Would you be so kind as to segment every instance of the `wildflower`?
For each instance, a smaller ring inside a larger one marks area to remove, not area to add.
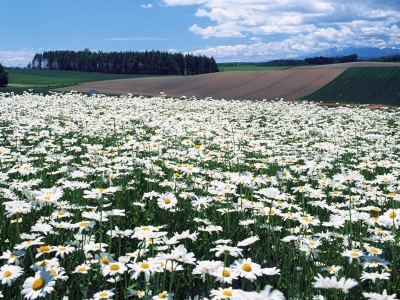
[[[136,280],[142,272],[143,274],[144,272],[146,282],[150,281],[150,275],[154,274],[156,272],[161,272],[163,271],[160,266],[157,259],[151,258],[148,259],[141,262],[126,265],[132,269],[133,273],[131,276],[131,278]]]
[[[252,258],[244,259],[236,260],[231,266],[232,270],[236,271],[240,277],[244,277],[252,281],[254,281],[258,276],[262,276],[263,274],[260,265],[255,263],[251,261],[251,259]]]
[[[274,275],[280,275],[281,270],[276,268],[277,267],[272,267],[274,268],[265,268],[261,269],[262,273],[265,275],[271,276]]]
[[[237,290],[237,295],[238,299],[242,299],[261,300],[285,300],[284,294],[278,290],[272,290],[272,286],[268,285],[264,287],[264,288],[260,293],[254,292],[246,292],[241,290]]]
[[[250,237],[242,241],[237,244],[240,247],[246,246],[250,245],[259,240],[259,237],[257,236],[254,236]]]
[[[169,210],[175,207],[178,201],[177,200],[174,194],[170,193],[166,193],[168,194],[161,194],[157,201],[158,206],[163,209]]]
[[[91,267],[89,264],[80,264],[82,265],[78,265],[73,272],[74,273],[76,273],[87,274]]]
[[[388,268],[389,262],[377,256],[365,256],[362,258],[366,261],[362,263],[362,266],[365,268],[372,267],[376,267],[381,266],[387,270]]]
[[[194,258],[194,253],[190,252],[191,253],[188,253],[186,247],[185,249],[184,245],[179,245],[179,246],[172,250],[170,255],[169,258],[183,263],[191,264],[195,264],[196,258]]]
[[[19,258],[25,255],[25,253],[24,251],[12,250],[14,251],[6,250],[6,252],[2,252],[4,253],[0,256],[0,259],[6,259],[8,264],[12,264],[19,265],[20,263]]]
[[[242,256],[242,253],[243,249],[226,245],[217,245],[216,247],[211,249],[211,251],[217,251],[215,255],[217,257],[218,257],[222,254],[228,254],[231,256],[235,257]]]
[[[102,270],[103,277],[108,275],[113,276],[117,274],[123,274],[127,269],[127,268],[124,263],[118,262],[114,262],[107,264],[103,265]]]
[[[349,260],[349,264],[351,264],[353,259],[357,259],[358,262],[359,260],[359,258],[363,256],[364,256],[364,252],[363,254],[360,250],[347,250],[342,253],[342,256],[347,257],[349,257],[348,262]]]
[[[23,285],[23,289],[21,293],[27,299],[35,299],[39,297],[45,297],[46,295],[51,293],[54,289],[55,282],[50,272],[46,270],[39,270],[35,275],[35,277],[30,277],[26,279]]]
[[[378,272],[373,273],[370,273],[363,271],[360,278],[361,280],[362,281],[371,280],[374,284],[376,279],[385,280],[389,280],[390,274],[390,273],[382,271],[381,273],[376,273]]]
[[[331,266],[322,268],[323,272],[325,270],[329,272],[331,274],[333,274],[337,276],[339,271],[340,271],[342,267],[341,266],[337,266],[333,265]]]
[[[35,256],[35,258],[37,258],[41,256],[42,254],[49,253],[53,251],[51,247],[47,245],[43,245],[41,246],[37,249],[38,253]]]
[[[105,299],[109,299],[113,297],[114,295],[114,293],[112,291],[108,290],[104,290],[94,294],[94,300]]]
[[[21,267],[12,265],[5,265],[0,268],[0,278],[1,282],[3,285],[8,284],[6,285],[11,286],[11,283],[17,279],[17,278],[23,274],[23,270]]]
[[[213,289],[211,292],[212,300],[223,299],[237,299],[239,296],[237,290],[233,290],[232,287],[228,287],[230,288],[218,288],[218,290]]]
[[[313,286],[316,288],[331,289],[340,289],[343,293],[347,294],[349,292],[348,290],[359,284],[355,280],[350,278],[348,279],[342,277],[338,282],[336,277],[334,276],[333,275],[330,279],[329,277],[324,278],[322,275],[318,274],[318,277],[313,278],[317,281],[313,282]]]
[[[163,291],[165,292],[159,293],[159,294],[152,297],[151,299],[155,300],[160,299],[172,300],[174,298],[174,294],[172,293],[168,293],[167,291]]]
[[[207,260],[205,261],[198,261],[196,266],[192,272],[192,274],[199,274],[203,280],[204,283],[206,279],[206,275],[212,275],[218,268],[222,266],[223,262],[219,261],[211,261]]]
[[[99,199],[104,195],[109,195],[114,193],[119,190],[120,190],[120,187],[110,187],[105,189],[103,188],[96,188],[89,191],[84,191],[85,196],[84,194],[83,198],[90,199]]]
[[[377,300],[393,300],[397,299],[396,297],[396,293],[392,294],[393,295],[388,295],[386,289],[384,289],[382,294],[374,293],[363,293],[363,295],[366,299]]]
[[[238,273],[228,267],[221,266],[212,272],[212,276],[216,277],[217,281],[221,282],[222,283],[226,283],[231,284],[233,280],[238,278]]]
[[[55,256],[61,256],[61,258],[64,258],[64,256],[69,254],[75,251],[75,247],[74,247],[68,245],[64,246],[53,246],[51,250],[56,252]]]
[[[55,280],[59,280],[66,281],[68,278],[67,274],[66,276],[65,273],[65,269],[60,266],[54,265],[55,266],[49,265],[50,266],[46,267],[46,270],[50,272],[54,279]]]

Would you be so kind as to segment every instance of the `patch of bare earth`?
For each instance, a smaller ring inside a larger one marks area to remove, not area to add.
[[[355,63],[348,63],[318,66],[307,66],[275,71],[258,71],[224,72],[215,73],[192,76],[172,77],[150,77],[102,81],[85,83],[57,90],[62,91],[70,91],[87,92],[92,89],[96,90],[100,93],[124,94],[129,93],[137,95],[160,95],[161,92],[168,96],[181,97],[181,96],[203,98],[210,97],[214,99],[220,99],[273,100],[277,99],[291,100],[295,100],[311,93],[322,87],[331,81],[346,69],[350,67],[391,66],[400,66],[398,63],[386,63],[359,62]]]

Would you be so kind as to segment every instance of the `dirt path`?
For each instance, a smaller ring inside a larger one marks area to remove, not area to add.
[[[361,62],[330,65],[298,67],[286,70],[272,71],[259,71],[225,72],[216,73],[193,76],[175,77],[152,77],[102,81],[86,83],[70,87],[59,89],[61,91],[72,91],[87,92],[91,89],[95,89],[100,93],[108,93],[123,94],[128,93],[144,95],[158,95],[162,92],[169,96],[173,96],[177,97],[184,96],[189,97],[193,96],[200,98],[211,97],[215,99],[221,99],[272,100],[277,98],[287,100],[294,100],[307,95],[317,90],[328,83],[345,70],[350,67],[389,66],[395,65],[400,67],[400,64]]]

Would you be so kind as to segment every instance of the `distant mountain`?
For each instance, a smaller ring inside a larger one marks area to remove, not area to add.
[[[385,56],[400,54],[400,49],[386,48],[381,48],[365,47],[361,48],[351,47],[334,47],[325,50],[308,54],[297,58],[298,59],[304,59],[308,57],[316,57],[320,56],[327,57],[336,57],[345,56],[353,54],[357,54],[359,60],[367,60],[380,57]]]

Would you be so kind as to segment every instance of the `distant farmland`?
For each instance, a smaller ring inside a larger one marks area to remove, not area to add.
[[[334,102],[344,102],[349,103],[353,102],[362,103],[380,103],[390,105],[400,105],[400,67],[367,67],[363,68],[355,67],[346,70],[336,78],[320,89],[311,94],[302,98],[313,101]]]
[[[158,95],[163,92],[168,96],[180,97],[181,96],[202,98],[209,97],[216,99],[274,100],[279,99],[289,100],[306,99],[318,101],[329,101],[336,102],[345,100],[337,99],[334,93],[341,94],[342,86],[338,85],[334,86],[338,91],[331,91],[332,96],[321,99],[313,94],[336,78],[347,69],[360,66],[364,70],[369,72],[370,68],[374,67],[376,73],[371,73],[370,79],[361,77],[358,82],[354,81],[348,82],[346,87],[350,91],[360,89],[364,80],[371,80],[367,85],[375,85],[377,90],[389,89],[391,85],[393,90],[397,87],[395,79],[387,83],[388,77],[380,81],[374,80],[374,76],[378,76],[379,72],[385,73],[389,68],[383,68],[379,71],[380,67],[397,67],[389,70],[400,70],[400,63],[359,62],[356,63],[348,63],[314,66],[303,66],[284,70],[266,71],[249,71],[223,72],[193,76],[177,77],[162,77],[138,78],[92,82],[88,82],[70,87],[64,87],[58,91],[69,91],[73,90],[86,93],[91,89],[95,89],[102,93],[122,94],[131,93],[135,95]],[[371,95],[354,94],[349,102],[368,103],[363,100],[368,99],[369,103],[389,104],[387,100],[393,105],[398,102],[398,98],[382,96],[371,90]],[[363,71],[359,71],[358,75],[349,75],[357,78],[362,75]],[[377,87],[378,81],[383,87]]]

